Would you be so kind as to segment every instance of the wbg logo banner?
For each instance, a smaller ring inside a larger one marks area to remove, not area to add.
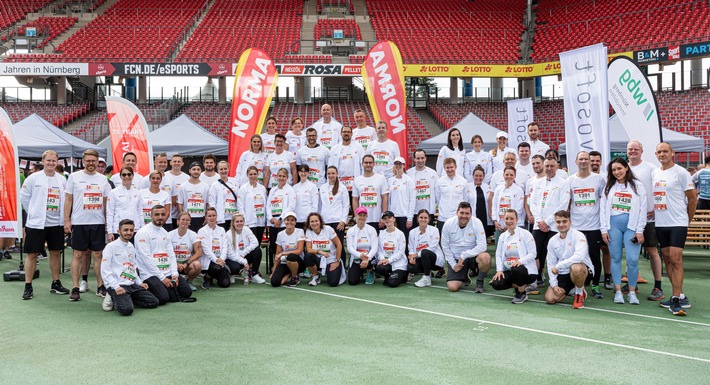
[[[655,97],[647,78],[634,62],[624,57],[617,57],[610,62],[608,68],[608,98],[630,139],[638,140],[646,150],[642,155],[642,159],[656,165],[660,165],[654,153],[656,145],[662,141],[660,118],[657,107]]]
[[[142,113],[134,104],[127,100],[119,97],[106,96],[107,117],[109,125],[114,174],[119,173],[123,162],[122,157],[127,152],[132,152],[136,154],[137,160],[136,166],[134,172],[144,176],[148,176],[153,169],[153,160],[152,147],[148,141],[148,128],[147,123]]]
[[[22,238],[22,232],[20,231],[21,225],[18,221],[20,217],[19,193],[20,189],[18,167],[18,154],[13,132],[12,123],[8,115],[4,109],[0,107],[0,237],[5,238]]]
[[[403,66],[400,52],[394,43],[385,41],[377,44],[372,48],[362,66],[362,77],[369,99],[375,124],[381,120],[386,121],[388,128],[387,137],[398,143],[401,157],[408,161],[408,146],[406,118],[406,103],[404,85]]]
[[[602,153],[602,165],[608,162],[610,144],[608,120],[609,115],[607,85],[607,49],[602,43],[565,52],[559,53],[561,66],[564,95],[564,111],[566,140],[568,159],[575,159],[578,152],[595,150]],[[577,171],[576,163],[568,162],[569,172],[573,173]]]
[[[240,156],[246,151],[250,150],[250,137],[255,134],[260,134],[270,105],[273,93],[276,87],[278,74],[273,62],[269,56],[260,50],[251,48],[245,51],[241,56],[235,72],[236,78],[234,88],[230,125],[231,129],[229,136],[229,153],[228,160],[230,167],[229,175],[234,177]]]

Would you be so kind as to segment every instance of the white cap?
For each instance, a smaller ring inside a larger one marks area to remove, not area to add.
[[[399,156],[401,157],[397,157],[394,159],[394,163],[400,162],[400,163],[404,164],[406,163],[403,157]]]
[[[500,131],[500,132],[496,134],[496,139],[497,139],[501,137],[502,137],[508,138],[508,136],[506,132],[502,131]]]
[[[107,163],[105,159],[103,157],[99,157],[98,160],[99,164],[100,163],[102,162],[106,164]]]
[[[291,212],[287,212],[280,217],[285,220],[287,218],[290,216],[294,217],[294,219],[297,219],[297,215],[294,212],[290,211]]]

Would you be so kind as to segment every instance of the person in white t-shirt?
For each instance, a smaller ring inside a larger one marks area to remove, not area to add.
[[[407,255],[409,263],[407,269],[409,274],[423,274],[422,278],[415,282],[415,287],[424,287],[431,286],[431,271],[443,269],[445,260],[443,253],[439,244],[440,240],[440,235],[437,228],[429,225],[431,216],[427,210],[423,209],[418,212],[417,217],[418,226],[410,231],[408,235],[408,248],[409,250]]]
[[[529,175],[533,175],[533,168],[531,163],[530,144],[526,142],[522,142],[518,144],[517,153],[518,151],[518,158],[516,166],[516,170],[521,170],[525,172]]]
[[[366,208],[368,213],[368,219],[367,223],[378,231],[385,226],[381,219],[381,213],[388,210],[389,204],[389,191],[387,182],[384,176],[374,172],[375,160],[373,156],[368,154],[363,156],[362,162],[363,172],[361,176],[355,178],[352,193],[352,207],[358,207],[362,206]]]
[[[447,139],[447,144],[440,149],[437,159],[436,166],[436,172],[440,177],[445,175],[444,164],[444,160],[448,158],[453,158],[458,166],[456,172],[457,175],[464,176],[466,157],[466,153],[463,144],[463,140],[459,129],[454,127],[454,128],[449,129]]]
[[[523,228],[518,227],[518,212],[512,209],[507,209],[504,215],[505,227],[506,231],[502,233],[497,243],[496,254],[496,273],[489,284],[496,290],[506,290],[514,287],[514,295],[513,304],[520,304],[526,301],[528,297],[526,290],[527,286],[536,282],[538,271],[536,263],[536,247],[532,234]]]
[[[489,152],[492,158],[492,174],[494,174],[498,171],[502,170],[504,166],[504,156],[508,153],[516,153],[515,149],[511,148],[507,146],[508,140],[508,136],[506,132],[501,131],[496,134],[496,139],[497,143],[496,147]]]
[[[191,222],[190,229],[197,232],[204,224],[205,211],[207,207],[207,203],[209,198],[209,186],[200,180],[200,176],[202,168],[199,162],[193,162],[190,167],[190,179],[181,185],[178,192],[178,212],[187,211],[191,216]]]
[[[395,213],[396,226],[408,237],[409,232],[413,225],[414,210],[416,201],[416,194],[414,181],[409,176],[404,173],[405,169],[405,160],[401,157],[397,157],[394,162],[394,176],[388,180],[389,198],[389,210]]]
[[[143,178],[143,176],[135,172],[137,163],[137,157],[135,153],[130,151],[124,153],[122,158],[123,166],[127,166],[131,167],[134,171],[134,175],[132,181],[132,185],[137,188],[140,184]],[[120,176],[117,172],[110,177],[111,183],[112,181],[115,187],[121,184]]]
[[[182,168],[185,162],[181,154],[173,154],[170,160],[171,170],[165,174],[169,176],[173,183],[174,189],[172,194],[171,211],[170,216],[172,223],[172,228],[177,228],[178,205],[177,201],[180,186],[188,180],[190,176],[182,171]]]
[[[371,226],[367,224],[368,211],[365,207],[361,206],[355,209],[355,224],[347,232],[347,249],[350,256],[350,264],[348,272],[348,281],[349,285],[358,285],[361,281],[363,273],[366,273],[366,279],[365,284],[370,285],[374,283],[375,277],[373,269],[375,259],[379,246],[378,236],[376,230]]]
[[[447,158],[444,162],[444,169],[446,174],[438,179],[435,186],[435,195],[439,210],[437,221],[437,227],[441,233],[445,222],[450,218],[456,216],[457,208],[461,202],[466,201],[467,181],[461,176],[456,173],[457,165],[456,160],[452,158]]]
[[[538,122],[532,122],[528,124],[528,134],[529,140],[526,142],[530,144],[530,151],[531,155],[545,155],[546,151],[550,149],[549,145],[539,140],[539,136],[540,130]]]
[[[394,141],[388,138],[387,137],[387,123],[383,121],[379,121],[376,126],[377,134],[377,140],[370,142],[365,153],[373,156],[375,160],[374,172],[382,175],[388,179],[393,176],[394,159],[400,155],[399,145]]]
[[[212,154],[206,154],[203,158],[203,164],[204,170],[201,174],[199,179],[205,183],[210,187],[218,178],[219,180],[219,175],[216,171],[216,165],[217,161],[216,157]]]
[[[286,170],[288,174],[287,183],[292,185],[297,183],[296,161],[295,156],[284,148],[285,142],[285,136],[281,134],[275,134],[274,143],[275,148],[274,152],[267,157],[264,169],[264,185],[268,190],[274,187],[278,184],[277,173],[280,169]]]
[[[237,211],[237,195],[238,187],[234,178],[229,178],[228,176],[230,165],[225,161],[220,161],[217,165],[217,170],[219,177],[210,187],[208,195],[208,205],[217,209],[217,223],[227,231],[231,228],[231,218]]]
[[[329,161],[330,155],[330,151],[325,147],[317,143],[317,134],[315,128],[308,128],[306,131],[307,145],[299,149],[295,156],[296,166],[304,165],[304,164],[309,166],[309,171],[308,180],[315,184],[318,188],[325,183],[325,170]]]
[[[266,209],[266,223],[269,228],[270,252],[272,254],[276,253],[277,245],[278,233],[286,227],[282,215],[286,212],[294,212],[296,205],[296,194],[294,189],[286,183],[289,175],[285,169],[279,169],[277,173],[278,185],[272,188],[269,192]]]
[[[73,255],[71,266],[73,288],[70,297],[70,301],[80,301],[79,282],[85,251],[91,250],[94,261],[94,272],[98,282],[97,296],[105,297],[106,292],[101,275],[101,251],[105,248],[106,234],[106,222],[105,215],[106,199],[111,190],[107,178],[96,171],[99,155],[94,149],[84,151],[82,158],[85,169],[72,173],[67,180],[64,207],[64,232],[72,234],[71,246],[73,250]]]
[[[414,162],[415,166],[407,170],[407,175],[414,179],[416,192],[415,213],[425,208],[430,214],[430,225],[434,224],[434,220],[433,215],[436,211],[435,188],[436,182],[439,177],[436,171],[426,166],[426,152],[421,149],[417,149],[414,153]]]
[[[276,147],[275,144],[275,135],[277,135],[277,125],[278,123],[276,118],[272,116],[267,118],[265,124],[266,128],[266,132],[261,132],[260,136],[263,142],[263,151],[266,157],[274,153]],[[285,142],[285,136],[284,139]]]
[[[237,195],[237,212],[242,213],[245,217],[245,223],[252,231],[260,243],[262,240],[266,224],[266,211],[268,195],[264,186],[258,182],[258,170],[255,166],[251,166],[246,170],[248,181],[239,188]]]
[[[362,146],[352,141],[353,132],[350,126],[344,125],[341,130],[341,142],[331,148],[330,155],[329,164],[337,168],[339,177],[341,182],[351,198],[354,178],[362,174],[361,160],[364,153]]]
[[[406,239],[403,232],[397,228],[394,213],[390,211],[385,211],[382,215],[382,219],[386,227],[378,234],[379,245],[375,267],[375,271],[384,278],[383,284],[392,288],[398,287],[401,283],[406,283],[408,278],[407,269],[408,258],[405,252],[406,244]]]
[[[148,179],[150,182],[150,187],[143,189],[139,191],[139,208],[141,211],[143,223],[138,228],[151,222],[151,211],[154,206],[161,205],[165,207],[168,213],[170,212],[172,198],[169,193],[161,189],[161,187],[163,176],[161,171],[154,170],[144,179]]]
[[[504,169],[505,184],[498,186],[493,193],[493,198],[488,209],[490,218],[496,230],[496,240],[501,233],[505,231],[504,217],[507,210],[512,210],[516,211],[518,220],[518,226],[522,228],[524,224],[523,218],[524,212],[524,192],[519,186],[514,183],[516,172],[515,168],[509,166]]]
[[[464,171],[463,175],[469,182],[473,182],[473,173],[476,167],[479,166],[483,169],[485,176],[484,183],[488,185],[493,174],[493,159],[490,153],[483,150],[483,144],[484,144],[482,136],[477,134],[472,136],[471,143],[473,148],[471,152],[467,153],[465,158]]]
[[[604,269],[604,289],[613,291],[614,287],[611,281],[611,256],[607,245],[603,241],[600,246],[602,254],[602,265]],[[590,165],[590,169],[592,173],[601,175],[605,181],[607,177],[606,172],[602,166],[602,156],[600,152],[596,151],[589,151]],[[650,195],[651,190],[647,190],[647,194]],[[654,228],[654,234],[655,232],[655,226]]]
[[[684,316],[691,305],[688,298],[683,291],[684,270],[682,260],[682,255],[685,244],[689,224],[695,213],[698,201],[697,194],[690,175],[688,171],[674,163],[674,157],[675,153],[669,143],[663,142],[656,146],[656,157],[662,166],[652,172],[653,184],[654,207],[657,235],[665,265],[672,288],[672,297],[666,301],[659,302],[662,307],[666,307],[675,315]]]
[[[299,178],[299,183],[296,183],[293,187],[295,194],[295,202],[294,211],[297,215],[297,227],[301,228],[305,230],[308,226],[307,217],[310,213],[319,211],[319,189],[309,178],[312,174],[308,165],[304,164],[297,166],[297,170]]]
[[[236,172],[235,178],[237,182],[237,186],[240,187],[248,182],[247,169],[252,166],[256,167],[258,173],[257,178],[258,183],[263,185],[264,175],[264,169],[266,162],[267,156],[263,149],[261,136],[255,133],[250,140],[250,150],[243,152],[240,157]]]
[[[201,273],[202,267],[199,261],[202,256],[202,249],[200,240],[196,232],[189,229],[191,218],[189,213],[185,212],[181,212],[178,216],[177,220],[178,226],[168,234],[170,240],[176,257],[177,269],[178,273],[186,276],[186,281],[193,292],[197,290],[192,281]]]
[[[69,294],[69,290],[63,287],[60,280],[60,252],[64,247],[64,230],[63,226],[66,188],[66,179],[56,171],[58,155],[54,150],[46,150],[42,155],[43,170],[34,173],[26,178],[20,190],[20,202],[27,213],[27,220],[25,224],[25,239],[24,250],[27,254],[27,259],[25,263],[25,287],[22,299],[28,300],[33,298],[32,281],[39,254],[43,251],[46,243],[49,251],[49,265],[52,278],[50,293],[57,294]]]
[[[273,288],[286,284],[291,287],[297,286],[300,282],[299,274],[305,271],[306,267],[303,254],[305,250],[305,234],[303,230],[296,228],[296,214],[293,212],[286,212],[283,216],[285,226],[284,230],[280,232],[276,238],[276,249],[274,253],[274,268],[270,277],[270,282]]]
[[[377,138],[375,129],[372,127],[367,125],[366,120],[366,113],[361,109],[357,109],[354,113],[354,119],[356,123],[356,127],[352,131],[352,136],[354,143],[361,146],[364,154],[367,149],[369,142],[373,141]]]
[[[298,150],[306,145],[306,136],[302,131],[304,124],[303,120],[299,117],[295,117],[291,119],[290,125],[290,129],[285,135],[287,148],[289,152],[293,153],[295,155],[298,151]]]
[[[317,131],[318,143],[326,148],[330,150],[333,146],[340,142],[340,129],[342,128],[342,124],[332,119],[332,107],[328,104],[323,104],[321,108],[321,119],[311,125]]]
[[[317,286],[320,282],[320,276],[325,273],[327,282],[330,287],[335,287],[345,282],[346,278],[345,263],[342,259],[342,245],[334,230],[330,226],[325,226],[322,218],[319,213],[313,212],[308,215],[306,222],[308,227],[305,233],[306,243],[306,252],[304,256],[304,261],[312,276],[309,286]]]
[[[173,207],[172,207],[177,198],[177,189],[175,186],[175,182],[171,173],[167,171],[168,163],[168,158],[166,153],[162,152],[155,155],[154,158],[154,167],[156,171],[160,171],[162,176],[161,182],[159,188],[167,193],[170,199],[167,203],[170,204],[170,208],[169,217],[164,226],[167,232],[173,229],[170,217],[172,215]],[[141,180],[137,190],[146,189],[150,187],[150,178],[146,177]]]
[[[339,170],[334,166],[329,166],[326,171],[327,179],[327,183],[320,187],[319,191],[320,213],[325,223],[333,229],[340,240],[341,244],[345,245],[345,229],[350,209],[350,204],[349,193],[343,184],[339,181]],[[341,259],[345,260],[344,245],[343,247],[343,254],[341,254]]]

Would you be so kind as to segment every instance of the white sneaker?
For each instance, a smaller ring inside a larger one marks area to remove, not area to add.
[[[79,290],[82,293],[84,293],[88,291],[88,283],[86,280],[82,280],[80,283]]]
[[[263,284],[266,282],[264,278],[257,274],[252,276],[251,281],[253,283],[259,284]]]
[[[633,305],[639,305],[640,303],[638,298],[635,292],[631,291],[630,291],[627,298],[628,298],[628,302]]]
[[[617,291],[615,294],[613,302],[619,304],[623,304],[625,303],[622,292],[621,291]]]
[[[320,275],[315,275],[317,276],[313,276],[313,277],[311,280],[308,285],[311,286],[316,286],[320,284]]]
[[[417,286],[415,287],[424,287],[431,286],[431,278],[429,275],[425,275],[413,285]]]
[[[107,293],[103,300],[102,304],[102,308],[103,310],[108,312],[113,310],[114,308],[112,297]]]

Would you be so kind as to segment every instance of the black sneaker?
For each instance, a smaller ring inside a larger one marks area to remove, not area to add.
[[[52,282],[50,290],[50,293],[55,294],[65,295],[70,293],[70,291],[61,285],[60,279]]]
[[[300,278],[297,276],[293,276],[295,277],[291,277],[291,278],[287,284],[288,287],[294,287],[300,284]]]
[[[79,301],[80,299],[80,295],[79,288],[77,287],[75,287],[71,290],[70,301]]]
[[[474,291],[476,293],[484,293],[484,282],[480,280],[477,280],[476,283],[476,287]]]
[[[437,271],[437,272],[434,276],[434,278],[443,278],[445,274],[445,270],[443,269],[441,269]]]
[[[206,290],[210,289],[211,285],[211,279],[203,279],[202,288],[202,289]]]
[[[681,307],[680,300],[678,297],[672,297],[670,301],[669,308],[668,308],[670,312],[674,315],[681,316],[685,316],[686,314],[685,310]]]
[[[23,294],[22,297],[23,300],[29,300],[33,298],[33,290],[32,286],[26,286]]]
[[[6,259],[12,259],[12,256],[9,251],[5,251],[3,254],[3,258]]]
[[[611,281],[611,278],[605,278],[604,281],[604,289],[607,290],[614,290],[614,286]]]
[[[107,291],[104,285],[102,285],[98,287],[96,292],[96,296],[103,298],[107,295]]]

